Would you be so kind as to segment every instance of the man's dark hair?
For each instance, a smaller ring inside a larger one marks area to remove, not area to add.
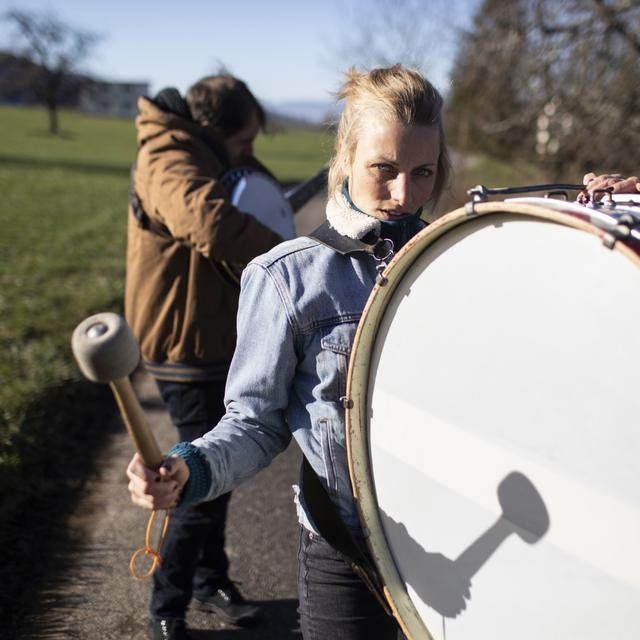
[[[189,88],[185,97],[194,120],[213,128],[224,138],[234,134],[249,123],[252,112],[256,113],[260,126],[264,128],[266,120],[266,115],[263,108],[244,82],[228,74],[222,74],[203,78]]]

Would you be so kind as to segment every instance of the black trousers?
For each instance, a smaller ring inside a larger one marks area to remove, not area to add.
[[[300,621],[304,640],[400,640],[404,638],[394,619],[385,613],[381,606],[362,581],[353,571],[344,557],[321,537],[301,526],[300,543],[298,557],[298,581]]]
[[[203,596],[213,595],[218,587],[228,582],[229,562],[224,549],[227,508],[232,494],[228,493],[214,500],[188,507],[173,510],[169,526],[161,552],[162,564],[154,571],[150,611],[153,618],[183,618],[193,594]],[[224,381],[208,382],[176,382],[156,381],[161,395],[167,406],[173,423],[178,430],[179,441],[191,441],[213,428],[224,414]]]

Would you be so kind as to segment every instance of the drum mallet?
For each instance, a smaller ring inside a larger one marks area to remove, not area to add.
[[[160,466],[163,458],[157,443],[149,427],[142,409],[130,383],[129,376],[136,368],[140,359],[139,349],[136,341],[124,319],[115,313],[106,312],[93,315],[82,321],[74,330],[71,342],[73,352],[78,365],[85,377],[94,382],[109,384],[130,437],[145,466],[155,470]]]
[[[109,384],[132,442],[146,467],[155,470],[160,467],[163,457],[131,385],[129,375],[135,370],[140,360],[140,352],[136,341],[129,327],[123,318],[115,313],[105,312],[88,317],[77,326],[73,333],[71,342],[74,355],[81,372],[91,381]],[[131,575],[137,579],[146,579],[152,574],[161,561],[160,550],[169,523],[169,511],[166,511],[160,535],[155,548],[151,545],[151,532],[156,510],[150,514],[147,526],[144,546],[134,551],[129,564]],[[140,575],[136,569],[136,561],[140,555],[150,555],[154,560],[146,573]]]

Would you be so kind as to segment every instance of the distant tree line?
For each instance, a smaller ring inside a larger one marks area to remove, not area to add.
[[[614,170],[640,173],[640,0],[482,0],[466,29],[461,28],[469,6],[468,0],[367,0],[367,12],[359,11],[349,22],[348,36],[336,51],[336,62],[342,68],[345,60],[367,67],[398,62],[419,67],[429,78],[434,79],[453,50],[454,64],[447,84],[440,87],[445,95],[448,112],[446,122],[451,142],[461,152],[479,152],[510,161],[521,160],[540,166],[547,175],[563,178],[588,170]]]
[[[452,73],[448,122],[453,144],[462,150],[477,150],[510,160],[521,159],[543,164],[549,173],[559,177],[594,169],[635,173],[640,172],[640,0],[484,0],[475,17],[472,28],[464,35]]]
[[[42,92],[37,89],[46,84],[46,71],[39,65],[33,62],[28,58],[5,51],[0,51],[0,102],[8,104],[25,105],[43,104]],[[89,77],[81,74],[70,74],[64,78],[64,85],[58,92],[58,105],[65,107],[72,107],[77,105],[81,88],[91,81]]]

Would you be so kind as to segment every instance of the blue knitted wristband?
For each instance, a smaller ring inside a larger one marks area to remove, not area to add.
[[[189,442],[182,442],[173,446],[169,452],[169,455],[178,455],[184,459],[188,466],[190,473],[189,478],[183,489],[180,499],[177,506],[180,507],[187,506],[200,500],[208,494],[211,484],[211,472],[204,454],[196,447]]]

